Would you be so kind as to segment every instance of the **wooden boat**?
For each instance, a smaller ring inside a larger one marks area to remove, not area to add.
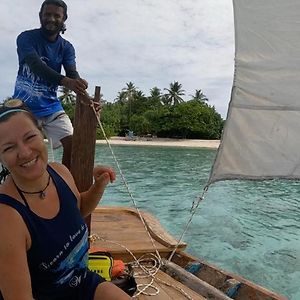
[[[234,299],[239,300],[287,300],[284,296],[279,295],[241,277],[227,272],[188,254],[184,251],[187,245],[183,243],[177,245],[177,241],[163,229],[157,220],[148,213],[136,211],[135,209],[123,207],[99,207],[87,221],[90,227],[90,233],[100,238],[91,247],[98,249],[108,249],[114,259],[120,259],[126,263],[134,261],[133,256],[137,260],[145,255],[155,254],[159,265],[154,275],[152,273],[144,278],[140,278],[138,268],[134,272],[137,284],[146,284],[150,281],[154,281],[144,293],[138,295],[137,299],[143,300],[154,299],[163,300],[174,299],[203,299],[226,300]],[[96,132],[97,121],[94,113],[88,105],[83,104],[87,101],[85,97],[77,96],[74,130],[74,136],[72,152],[71,170],[79,190],[86,190],[92,182],[92,176],[86,176],[92,173],[94,163]],[[100,88],[96,86],[94,101],[99,101],[100,95]],[[176,245],[178,246],[171,260],[168,260]],[[145,264],[149,264],[148,259]]]
[[[168,260],[178,242],[172,236],[166,233],[154,217],[145,212],[139,213],[135,209],[116,207],[101,207],[94,212],[91,218],[86,221],[90,224],[90,232],[99,238],[92,246],[97,248],[108,249],[115,259],[120,259],[128,263],[150,254],[155,254],[158,265],[154,273],[142,278],[138,276],[143,266],[141,262],[137,263],[137,268],[133,269],[138,284],[147,284],[148,280],[153,281],[151,285],[145,292],[152,293],[154,288],[154,295],[139,294],[135,297],[140,300],[156,299],[161,300],[176,299],[204,299],[227,300],[231,299],[242,300],[283,300],[287,298],[270,291],[239,276],[229,273],[190,255],[185,252],[186,244],[180,242],[172,258]],[[92,173],[94,163],[96,131],[97,121],[94,113],[88,105],[83,104],[88,100],[82,96],[77,96],[71,169],[79,190],[84,190],[89,187],[92,182],[92,177],[87,175]],[[100,100],[100,88],[96,87],[94,102]],[[148,266],[154,264],[153,260],[142,260]],[[222,174],[218,179],[227,178],[228,174]],[[238,105],[235,109],[240,109],[242,105]],[[238,131],[241,127],[235,126]],[[237,154],[241,153],[238,147]],[[269,0],[268,4],[274,5]],[[234,142],[230,143],[235,146]]]
[[[183,243],[179,244],[175,253],[170,261],[168,259],[178,242],[162,228],[159,222],[152,216],[146,212],[140,212],[133,208],[119,207],[99,207],[87,221],[90,227],[90,233],[98,236],[100,239],[95,241],[91,246],[97,249],[108,249],[114,259],[120,259],[126,263],[133,262],[133,255],[137,260],[145,255],[155,254],[158,258],[159,267],[154,274],[144,278],[136,277],[136,282],[146,284],[153,279],[152,285],[158,288],[154,290],[156,295],[139,294],[136,298],[140,300],[153,299],[163,300],[174,299],[202,299],[227,300],[231,299],[242,300],[286,300],[286,298],[251,282],[241,277],[227,272],[188,254],[184,251],[187,245]],[[97,121],[94,113],[88,105],[83,105],[88,100],[82,96],[77,96],[71,166],[71,170],[79,190],[86,190],[92,182],[92,177],[86,174],[92,174],[94,163],[96,132]],[[96,87],[94,101],[99,101],[100,95],[100,87]],[[152,286],[144,292],[153,294]]]
[[[134,263],[133,254],[137,259],[145,255],[154,254],[157,250],[162,260],[162,265],[153,278],[150,274],[144,278],[136,277],[137,283],[147,284],[153,279],[152,286],[156,287],[159,291],[157,295],[151,296],[143,293],[137,296],[137,299],[143,300],[154,299],[160,300],[177,299],[210,299],[227,300],[231,299],[242,300],[282,300],[286,298],[270,291],[239,276],[229,273],[188,254],[184,251],[187,245],[184,243],[180,243],[171,261],[167,261],[170,255],[177,244],[177,240],[164,230],[158,221],[151,215],[142,211],[142,216],[147,228],[146,228],[141,220],[138,212],[132,208],[118,207],[100,207],[92,214],[91,231],[92,234],[96,234],[101,238],[90,245],[94,248],[108,249],[115,259],[120,259],[127,263]],[[153,289],[149,288],[144,293],[153,293]],[[149,232],[154,241],[153,245],[147,232]],[[190,272],[194,269],[193,273]]]

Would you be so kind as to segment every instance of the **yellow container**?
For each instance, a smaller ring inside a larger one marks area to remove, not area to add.
[[[111,255],[109,253],[105,252],[98,252],[94,253],[90,253],[89,255],[88,262],[88,268],[92,271],[97,273],[101,276],[107,281],[111,281],[111,272],[113,265],[113,259]]]

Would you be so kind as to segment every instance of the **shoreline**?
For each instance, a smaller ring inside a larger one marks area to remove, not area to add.
[[[174,147],[178,147],[201,148],[205,148],[218,149],[220,142],[220,140],[211,140],[189,139],[181,139],[159,138],[144,138],[130,139],[123,137],[112,137],[108,140],[111,145],[118,145],[141,146],[151,146]],[[97,140],[95,144],[107,144],[106,140]]]

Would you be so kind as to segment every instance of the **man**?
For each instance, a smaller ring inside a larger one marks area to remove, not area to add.
[[[62,163],[70,168],[73,128],[70,120],[64,111],[60,101],[57,97],[57,92],[58,86],[62,86],[73,91],[78,94],[86,94],[86,90],[88,85],[84,79],[80,78],[76,69],[75,54],[75,50],[71,43],[61,37],[60,32],[64,33],[66,29],[65,24],[67,17],[67,5],[61,0],[45,0],[42,4],[39,14],[41,28],[22,32],[17,38],[17,50],[19,62],[19,68],[13,98],[17,98],[21,99],[38,119],[48,138],[52,140],[54,149],[63,145],[63,154]],[[61,75],[61,69],[63,65],[66,75]]]

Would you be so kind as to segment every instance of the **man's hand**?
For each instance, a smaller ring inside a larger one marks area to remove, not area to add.
[[[87,95],[87,93],[86,89],[88,88],[88,84],[86,80],[82,79],[83,78],[73,79],[68,77],[64,77],[61,81],[61,85],[62,85],[68,89],[72,90],[73,91],[77,94],[83,95]]]

